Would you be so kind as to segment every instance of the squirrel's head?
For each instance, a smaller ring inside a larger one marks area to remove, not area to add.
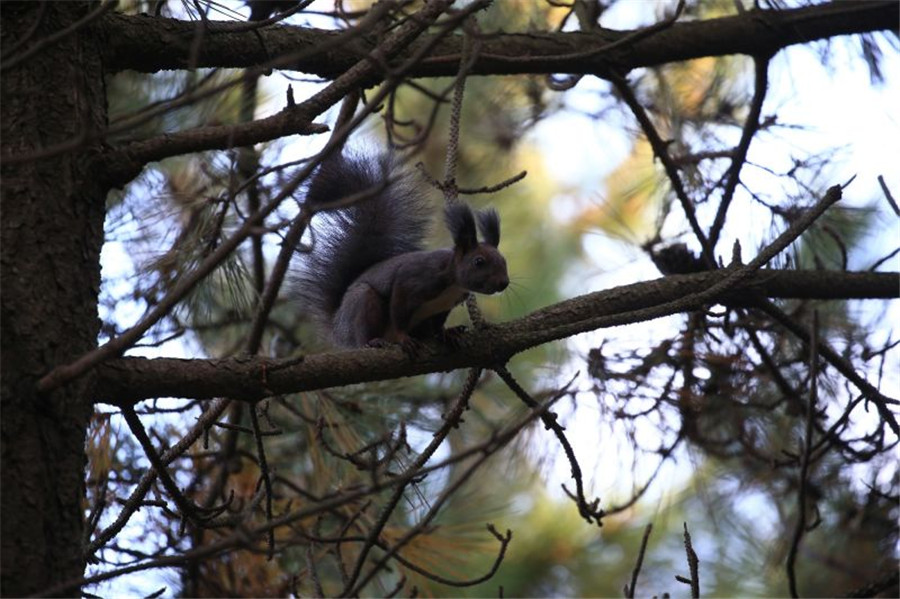
[[[498,249],[500,237],[500,218],[494,209],[477,212],[477,228],[481,233],[483,241],[479,242],[477,236],[475,216],[468,205],[461,203],[456,203],[447,207],[445,212],[446,222],[454,242],[454,267],[458,284],[470,291],[486,294],[493,294],[504,290],[508,286],[509,281],[505,259]]]

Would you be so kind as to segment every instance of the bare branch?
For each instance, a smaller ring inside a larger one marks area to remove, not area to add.
[[[700,598],[699,583],[699,561],[696,553],[693,547],[691,537],[686,522],[684,524],[684,542],[690,574],[690,578],[687,582],[691,588],[691,598],[696,599]]]
[[[819,353],[861,391],[866,399],[875,403],[878,412],[894,433],[900,435],[900,426],[895,415],[889,410],[888,405],[897,405],[897,400],[888,397],[883,394],[858,373],[852,363],[832,349],[825,342],[819,342],[818,347]],[[808,346],[812,342],[807,330],[772,302],[768,300],[761,300],[759,308],[788,330]]]
[[[428,445],[405,470],[401,478],[406,481],[396,487],[391,497],[383,507],[377,521],[371,528],[340,596],[355,596],[365,585],[372,575],[360,578],[369,552],[378,540],[391,515],[404,494],[407,484],[416,476],[420,475],[419,471],[434,454],[452,430],[459,425],[463,412],[467,409],[469,400],[481,373],[481,369],[474,369],[470,373],[465,385],[449,410],[444,416],[444,425],[436,432]],[[397,551],[402,545],[398,542],[388,554]],[[376,567],[371,572],[376,572],[380,569]]]
[[[768,90],[768,74],[769,60],[768,56],[754,57],[755,77],[755,89],[749,112],[744,125],[741,138],[732,155],[732,159],[722,197],[709,236],[709,242],[710,250],[714,252],[726,218],[727,211],[738,185],[742,168],[746,160],[748,150],[753,137],[759,128],[762,106]]]
[[[735,16],[676,24],[622,47],[613,47],[609,52],[594,52],[636,32],[596,28],[589,32],[529,33],[492,33],[485,38],[480,58],[473,67],[472,74],[588,74],[604,77],[612,70],[623,74],[635,68],[654,66],[709,56],[773,54],[784,47],[836,36],[892,29],[900,18],[897,3],[890,0],[878,2],[855,2],[823,4],[783,10],[751,10]],[[196,33],[193,23],[114,14],[105,16],[100,25],[111,49],[106,67],[113,71],[130,70],[145,72],[182,68],[186,64],[191,41]],[[254,32],[240,31],[245,24],[210,22],[208,34],[197,56],[197,67],[247,68],[265,63],[270,57],[288,54],[299,48],[317,48],[339,33],[278,25],[258,31],[268,52],[259,45]],[[315,52],[290,67],[329,79],[339,75],[372,49],[371,40],[359,39],[326,55]],[[411,71],[413,77],[453,77],[458,71],[462,53],[462,39],[457,38],[441,41],[430,58]],[[568,57],[574,49],[586,55],[575,58]],[[416,44],[408,52],[416,53]]]
[[[900,207],[897,203],[893,196],[882,175],[879,175],[877,179],[881,187],[886,199],[890,205],[897,216],[900,216]]]
[[[626,599],[634,599],[637,580],[644,558],[649,537],[652,531],[652,523],[649,523],[645,529],[639,550],[637,561],[632,573],[631,584],[625,586],[625,595]]]
[[[818,343],[818,313],[814,311],[810,329],[809,360],[809,371],[810,381],[809,398],[806,408],[806,426],[801,448],[799,453],[801,457],[797,498],[798,504],[797,519],[786,561],[786,567],[790,593],[793,598],[799,597],[796,578],[795,565],[801,539],[807,528],[806,516],[808,499],[807,495],[809,470],[813,431],[813,424],[815,420],[817,393],[818,364],[819,360]]]
[[[510,322],[470,332],[461,338],[459,351],[427,345],[420,359],[412,364],[400,349],[365,349],[305,356],[298,359],[280,360],[245,358],[202,360],[127,358],[112,360],[97,371],[95,401],[126,404],[150,397],[212,398],[227,394],[246,400],[279,394],[422,374],[496,363],[530,347],[583,332],[640,321],[647,318],[642,310],[657,310],[653,318],[697,309],[708,303],[741,306],[756,305],[757,298],[895,298],[900,281],[900,273],[844,273],[821,271],[760,271],[721,294],[696,299],[705,291],[726,279],[728,270],[677,275],[600,291],[565,301]]]
[[[653,150],[654,155],[662,164],[673,190],[698,241],[703,251],[703,256],[708,268],[712,269],[717,265],[712,248],[698,221],[693,200],[688,195],[677,166],[669,154],[668,144],[660,135],[643,106],[641,105],[626,79],[617,74],[612,77],[612,81],[637,120]]]

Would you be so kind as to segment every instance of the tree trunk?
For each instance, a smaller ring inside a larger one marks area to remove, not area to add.
[[[91,163],[92,148],[76,141],[105,127],[106,109],[99,47],[88,28],[82,27],[48,44],[48,37],[71,26],[97,6],[86,3],[4,3],[2,13],[2,49],[5,62],[41,44],[45,46],[20,63],[9,65],[2,71],[2,206],[0,260],[2,275],[2,448],[1,595],[24,596],[83,575],[85,438],[91,412],[89,389],[83,379],[41,397],[35,390],[35,382],[52,367],[67,362],[96,346],[99,324],[97,309],[106,189]],[[52,152],[54,145],[73,142],[68,151]]]

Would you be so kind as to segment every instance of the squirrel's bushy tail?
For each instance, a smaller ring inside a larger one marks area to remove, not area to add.
[[[370,267],[394,256],[422,249],[430,218],[423,188],[415,183],[416,174],[400,169],[391,155],[368,156],[344,153],[330,157],[318,168],[307,189],[305,200],[320,208],[358,195],[362,198],[348,206],[317,214],[311,227],[312,250],[305,255],[301,269],[296,278],[296,292],[320,325],[330,330],[332,318],[350,284]]]

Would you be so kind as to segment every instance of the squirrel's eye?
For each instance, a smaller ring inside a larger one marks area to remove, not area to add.
[[[482,256],[476,256],[473,261],[474,266],[477,267],[481,267],[485,265],[486,261],[484,257]]]

